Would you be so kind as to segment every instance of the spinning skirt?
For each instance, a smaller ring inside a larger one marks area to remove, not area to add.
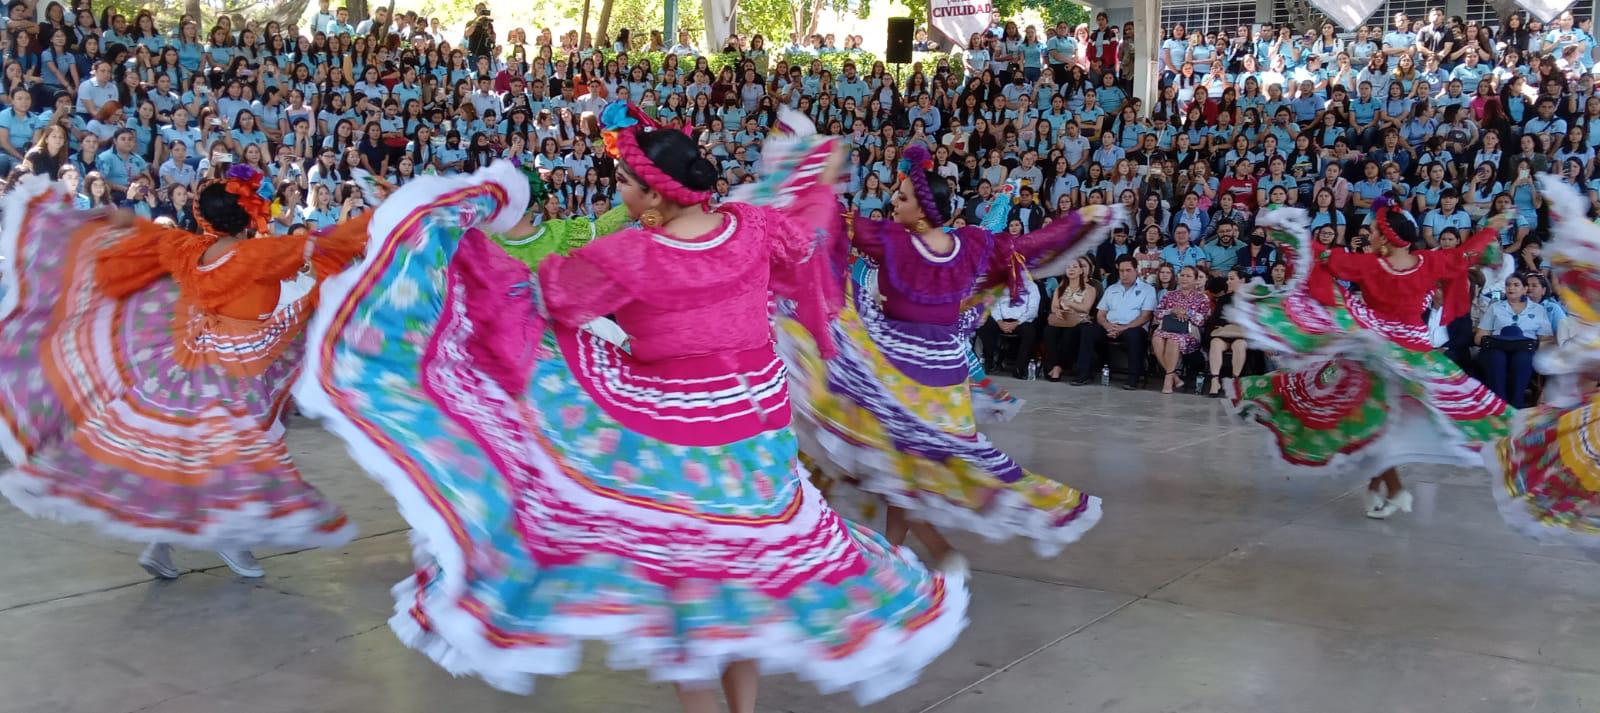
[[[420,178],[380,208],[365,262],[328,283],[312,330],[310,364],[296,391],[304,406],[345,439],[357,460],[394,495],[414,532],[417,574],[396,586],[392,627],[403,641],[455,674],[479,676],[500,689],[529,693],[538,675],[562,675],[577,668],[584,640],[607,641],[611,667],[646,670],[657,681],[714,682],[729,662],[753,659],[764,673],[792,673],[828,692],[850,690],[861,701],[873,701],[906,687],[963,630],[968,597],[964,582],[929,572],[911,555],[832,512],[799,466],[782,365],[768,347],[721,360],[643,363],[590,334],[546,326],[529,270],[493,245],[477,225],[499,230],[521,210],[516,191],[526,182],[495,167],[472,178]]]
[[[1254,300],[1235,300],[1230,317],[1244,329],[1252,344],[1279,354],[1287,366],[1270,374],[1236,379],[1228,395],[1236,413],[1269,431],[1272,455],[1291,469],[1325,473],[1351,471],[1370,477],[1408,462],[1474,466],[1481,463],[1480,448],[1508,431],[1514,409],[1428,344],[1425,326],[1395,323],[1374,315],[1357,294],[1341,294],[1338,305],[1327,306],[1300,292]]]
[[[824,469],[854,479],[865,490],[883,496],[891,506],[908,509],[916,519],[1001,540],[1016,536],[1028,537],[1040,556],[1053,556],[1099,522],[1100,500],[1023,468],[977,432],[969,359],[971,329],[960,324],[947,326],[900,323],[883,315],[875,300],[851,279],[844,309],[831,328],[838,355],[824,362],[810,336],[793,320],[779,319],[780,348],[788,365],[799,433],[809,455]]]
[[[99,214],[76,212],[59,188],[28,181],[7,199],[0,241],[5,296],[0,304],[0,445],[12,468],[0,476],[0,490],[20,509],[33,516],[91,525],[105,534],[135,541],[172,543],[204,550],[261,546],[332,546],[349,541],[355,530],[347,518],[301,478],[284,443],[283,415],[303,351],[302,330],[315,294],[285,305],[264,321],[233,320],[202,312],[182,301],[177,284],[166,277],[121,300],[109,298],[96,282],[96,255],[124,237]]]

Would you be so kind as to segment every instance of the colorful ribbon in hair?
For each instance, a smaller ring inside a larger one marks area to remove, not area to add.
[[[602,111],[599,118],[602,130],[602,138],[608,154],[624,163],[632,174],[668,200],[679,205],[691,205],[709,202],[711,191],[697,191],[685,186],[655,165],[638,144],[638,134],[670,129],[658,124],[633,105],[618,101],[607,105]],[[691,130],[686,127],[684,134],[692,135]]]
[[[928,181],[927,174],[933,170],[932,158],[926,147],[920,144],[912,144],[905,149],[899,165],[899,173],[902,179],[910,181],[919,204],[928,220],[937,225],[943,225],[947,220],[944,209],[939,206],[932,193]]]
[[[1374,214],[1374,223],[1378,231],[1390,245],[1411,248],[1410,242],[1400,237],[1388,222],[1388,214],[1396,209],[1393,202],[1387,195],[1382,195],[1373,200],[1372,207]]]

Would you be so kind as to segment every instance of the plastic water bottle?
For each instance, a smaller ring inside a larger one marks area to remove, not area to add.
[[[1204,395],[1207,376],[1203,374],[1197,376],[1195,380],[1194,391],[1197,394]]]
[[[1102,367],[1100,382],[1102,386],[1109,386],[1111,378],[1111,371],[1108,364]]]
[[[1028,365],[1027,374],[1027,380],[1033,381],[1037,379],[1039,365],[1037,361],[1030,361]]]

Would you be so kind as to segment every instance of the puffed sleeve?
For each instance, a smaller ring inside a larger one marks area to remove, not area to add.
[[[761,208],[769,241],[770,288],[778,296],[792,303],[795,318],[812,336],[823,358],[831,358],[835,353],[829,326],[842,307],[847,246],[838,234],[821,227],[824,223],[807,219],[818,211],[832,210],[833,195],[830,189],[815,192],[816,210],[808,212],[798,205],[782,211]]]
[[[613,277],[598,264],[584,257],[584,249],[567,256],[551,254],[538,267],[539,283],[546,312],[551,319],[565,326],[577,328],[597,318],[612,314],[632,301],[632,291]]]
[[[175,241],[190,241],[200,237],[176,228],[165,227],[144,219],[136,219],[130,234],[96,255],[96,279],[103,293],[114,299],[123,298],[147,286],[169,273],[162,256],[167,243]],[[202,254],[205,246],[198,249]],[[108,222],[105,229],[111,229]]]
[[[317,279],[322,280],[346,268],[354,259],[365,251],[368,238],[368,228],[372,213],[368,212],[356,218],[346,221],[315,235],[311,260]]]
[[[861,217],[858,213],[851,211],[841,215],[838,220],[836,232],[845,236],[851,247],[877,264],[882,265],[885,259],[886,248],[883,222]]]

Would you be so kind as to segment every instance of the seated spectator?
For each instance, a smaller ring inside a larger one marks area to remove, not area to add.
[[[982,350],[986,370],[994,371],[1000,368],[999,353],[1000,340],[1004,336],[1016,337],[1017,349],[1012,371],[1016,378],[1026,378],[1028,366],[1032,361],[1038,338],[1038,330],[1035,323],[1040,307],[1040,290],[1034,282],[1025,280],[1020,299],[1014,300],[1005,295],[996,301],[985,323],[978,329],[977,334]]]
[[[1523,276],[1513,275],[1505,280],[1505,298],[1493,302],[1478,323],[1474,336],[1479,349],[1478,358],[1483,384],[1515,408],[1526,407],[1526,393],[1533,374],[1533,356],[1540,346],[1554,343],[1554,333],[1547,310],[1529,297]]]
[[[1170,394],[1183,385],[1179,369],[1183,355],[1194,353],[1199,347],[1200,328],[1210,316],[1213,304],[1202,288],[1204,284],[1196,267],[1186,266],[1179,269],[1177,275],[1177,288],[1169,291],[1160,297],[1154,315],[1156,326],[1151,339],[1153,351],[1157,360],[1166,372],[1162,390],[1163,394]]]
[[[1116,262],[1118,281],[1107,288],[1098,306],[1095,319],[1084,333],[1079,349],[1076,372],[1079,376],[1071,383],[1078,385],[1088,384],[1101,362],[1100,349],[1113,345],[1124,353],[1128,364],[1128,378],[1124,386],[1125,390],[1135,390],[1141,387],[1148,350],[1149,337],[1146,327],[1150,321],[1156,305],[1156,289],[1138,279],[1138,270],[1133,256],[1124,256]]]
[[[1043,335],[1045,354],[1043,367],[1048,379],[1054,382],[1067,377],[1074,379],[1080,376],[1069,370],[1074,366],[1083,336],[1093,321],[1095,307],[1101,290],[1094,262],[1086,257],[1080,257],[1068,266],[1065,275],[1052,295]]]
[[[1214,397],[1222,395],[1226,387],[1243,374],[1249,349],[1249,344],[1242,329],[1228,319],[1227,310],[1237,292],[1248,281],[1248,277],[1241,269],[1228,270],[1223,294],[1218,299],[1202,332],[1209,342],[1208,363],[1211,379],[1207,394]],[[1230,357],[1231,375],[1224,376],[1224,357]]]

